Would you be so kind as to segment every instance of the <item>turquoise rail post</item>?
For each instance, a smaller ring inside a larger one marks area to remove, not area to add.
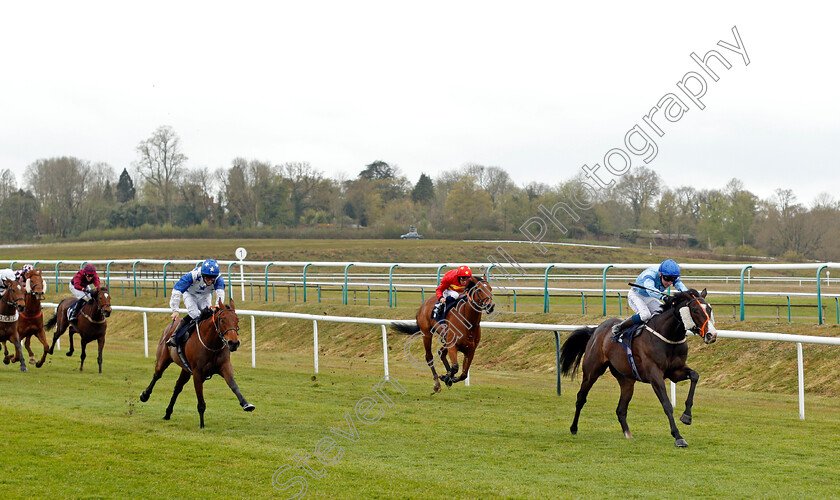
[[[550,270],[555,266],[552,264],[547,267],[545,271],[544,294],[544,313],[549,313],[549,304],[548,281],[548,274]]]
[[[321,285],[317,285],[318,297],[318,303],[322,302],[321,301]]]
[[[15,265],[17,261],[13,260],[14,261],[11,261],[9,268],[12,269],[14,269],[14,265]]]
[[[515,288],[513,291],[513,312],[516,312],[517,306],[517,296]]]
[[[267,303],[268,299],[268,270],[272,263],[270,263],[265,266],[265,300]]]
[[[619,292],[617,292],[618,298],[619,312],[618,314],[620,318],[622,315],[622,300],[621,293]]]
[[[746,271],[752,267],[751,265],[746,265],[742,270],[740,276],[740,321],[744,321],[745,317],[744,292],[744,283],[745,275]]]
[[[135,296],[136,298],[138,294],[137,291],[137,283],[136,270],[136,266],[139,262],[140,261],[135,261],[133,265],[132,272],[133,277],[134,289]]]
[[[437,270],[436,285],[440,283],[441,277],[441,271],[443,267],[447,267],[446,266],[445,264],[441,264],[438,268]]]
[[[348,304],[348,272],[350,267],[354,265],[353,263],[349,263],[345,268],[344,275],[343,299],[343,304],[346,305]]]
[[[791,305],[790,296],[786,296],[787,300],[788,320],[789,324],[791,321]]]
[[[368,294],[368,306],[372,305],[371,304],[371,288],[369,284],[367,288]]]
[[[167,267],[171,262],[172,261],[168,261],[164,263],[163,268],[163,294],[165,298],[167,295]]]
[[[232,300],[232,290],[233,288],[231,270],[232,266],[234,263],[232,260],[228,268],[228,290],[229,300]],[[244,283],[241,285],[244,286]]]
[[[389,307],[394,307],[393,300],[393,271],[399,264],[393,264],[389,270],[389,291],[388,295],[389,299]]]
[[[56,292],[59,292],[59,266],[62,262],[63,261],[58,261],[55,266],[55,288]]]
[[[839,326],[840,324],[840,299],[837,297],[835,297],[836,313],[836,322]]]
[[[109,261],[107,265],[106,266],[106,285],[109,289],[110,291],[110,267],[113,263],[113,261]]]
[[[555,339],[556,353],[556,366],[557,388],[557,395],[561,397],[561,373],[560,350],[560,345],[559,332],[554,330]]]
[[[303,278],[303,301],[305,304],[307,300],[306,289],[306,276],[307,268],[312,265],[312,263],[308,263],[304,265],[302,274]],[[319,303],[320,301],[320,295],[319,297]]]
[[[822,325],[823,321],[821,293],[821,273],[823,269],[827,268],[827,265],[823,265],[819,267],[816,273],[817,285],[818,312],[818,324]]]
[[[583,291],[581,291],[581,298],[582,310],[582,314],[586,314],[585,296]]]
[[[607,271],[614,266],[610,264],[605,267],[602,274],[602,295],[603,305],[602,316],[607,316],[607,300],[606,289]]]
[[[81,263],[79,268],[80,270],[84,268],[84,265],[88,262],[86,261],[82,261],[82,263]]]

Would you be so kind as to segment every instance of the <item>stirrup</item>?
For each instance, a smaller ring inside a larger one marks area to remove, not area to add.
[[[176,336],[174,333],[166,340],[165,344],[170,347],[178,347],[178,345],[176,341]]]

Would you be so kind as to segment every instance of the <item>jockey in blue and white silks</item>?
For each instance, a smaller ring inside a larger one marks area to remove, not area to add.
[[[181,343],[182,338],[193,322],[197,321],[213,303],[213,292],[215,291],[217,300],[225,300],[225,283],[216,260],[212,259],[207,259],[199,266],[182,276],[174,286],[171,294],[170,305],[172,312],[172,321],[178,320],[179,314],[179,308],[182,296],[188,314],[182,320],[175,333],[167,341],[167,345],[174,346]]]
[[[620,339],[619,333],[634,324],[644,323],[661,310],[661,299],[666,296],[665,290],[672,285],[677,291],[685,291],[689,289],[681,282],[679,265],[673,259],[667,259],[658,266],[653,266],[644,270],[636,279],[635,284],[645,287],[645,289],[634,287],[628,292],[628,304],[636,314],[614,326],[612,330],[616,339]]]

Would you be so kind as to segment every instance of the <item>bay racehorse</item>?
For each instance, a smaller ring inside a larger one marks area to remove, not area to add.
[[[45,296],[46,285],[40,270],[30,270],[23,273],[26,284],[25,288],[26,292],[24,310],[20,313],[17,325],[17,332],[29,355],[29,362],[39,368],[43,365],[49,350],[44,329],[43,313],[41,303]],[[43,355],[39,361],[35,361],[34,354],[30,346],[30,342],[33,336],[43,344]]]
[[[69,341],[70,347],[65,356],[70,356],[74,353],[73,334],[78,333],[80,337],[81,350],[79,371],[82,371],[86,355],[86,345],[95,340],[98,344],[98,360],[99,373],[102,373],[102,357],[107,327],[107,319],[111,313],[111,297],[107,287],[103,286],[90,293],[91,300],[87,301],[82,307],[75,324],[70,323],[67,316],[68,309],[77,301],[74,297],[66,298],[60,302],[53,317],[48,320],[45,329],[56,327],[52,343],[48,351],[52,356],[57,339],[69,328]]]
[[[177,325],[174,320],[165,328],[157,349],[155,369],[150,385],[140,394],[140,402],[148,401],[154,386],[168,366],[173,362],[181,367],[181,373],[176,382],[172,396],[163,418],[169,421],[178,395],[192,375],[197,399],[197,408],[200,418],[200,428],[204,428],[204,413],[206,407],[203,394],[203,384],[215,374],[221,375],[238,399],[241,407],[246,411],[253,411],[256,407],[244,399],[233,376],[233,370],[230,360],[230,353],[237,350],[240,344],[238,336],[239,319],[235,311],[233,298],[228,305],[223,304],[220,298],[211,316],[199,321],[197,331],[193,333],[183,346],[184,355],[191,369],[192,373],[184,365],[174,347],[167,346],[165,342],[174,331]]]
[[[644,326],[640,327],[641,334],[632,340],[631,349],[636,368],[635,374],[625,347],[612,340],[611,328],[619,319],[608,319],[595,328],[587,327],[575,330],[563,345],[560,358],[562,375],[574,374],[582,360],[583,379],[577,396],[575,416],[570,430],[573,435],[577,433],[579,416],[592,385],[608,368],[620,385],[621,393],[616,412],[620,424],[626,438],[632,438],[626,419],[628,406],[633,394],[637,373],[641,382],[650,383],[669,421],[671,432],[677,447],[687,446],[675,424],[672,406],[666,392],[665,377],[674,382],[690,379],[690,385],[681,422],[689,426],[692,421],[691,409],[699,374],[686,365],[687,352],[686,333],[691,331],[701,336],[706,344],[714,343],[717,337],[711,306],[705,302],[706,289],[699,293],[692,289],[668,298],[661,313],[653,316]]]
[[[466,379],[477,347],[481,338],[480,324],[482,313],[492,313],[494,309],[493,295],[491,287],[484,277],[472,276],[466,286],[464,297],[446,313],[445,319],[438,324],[432,318],[432,311],[437,301],[435,296],[426,299],[418,310],[415,323],[394,323],[391,328],[397,332],[412,335],[422,333],[426,364],[430,367],[434,381],[434,392],[440,392],[440,379],[448,386]],[[447,372],[439,377],[434,366],[434,359],[431,349],[434,333],[440,334],[442,346],[437,352]],[[460,350],[464,356],[463,372],[456,378],[459,369],[457,355]]]
[[[24,297],[25,293],[23,285],[18,280],[8,280],[4,279],[3,282],[6,289],[0,298],[0,342],[4,342],[4,351],[6,341],[12,342],[15,348],[16,354],[15,359],[20,361],[20,371],[26,372],[27,368],[22,355],[22,347],[17,331],[18,312],[23,311],[24,307]],[[5,352],[3,363],[8,365],[12,358]]]

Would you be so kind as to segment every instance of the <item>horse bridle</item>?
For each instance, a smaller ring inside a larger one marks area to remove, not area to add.
[[[222,331],[220,325],[222,313],[230,311],[235,314],[234,309],[218,309],[213,315],[213,324],[219,337],[222,342],[222,347],[218,349],[211,349],[204,343],[201,337],[200,330],[196,333],[200,342],[205,349],[212,352],[218,352],[223,350],[228,347],[227,342],[224,337],[227,333],[232,330],[238,333],[239,329],[238,325],[234,327],[227,328],[226,330]]]
[[[492,293],[490,297],[486,297],[486,302],[482,303],[475,300],[472,296],[478,288],[480,283],[485,282],[482,280],[478,280],[475,284],[467,293],[468,298],[471,304],[475,304],[475,306],[479,311],[483,312],[487,312],[492,306],[493,304]],[[483,294],[487,295],[487,293],[482,290]]]
[[[709,315],[706,311],[705,307],[703,307],[703,303],[706,303],[700,301],[700,297],[692,295],[692,299],[687,301],[684,305],[689,306],[692,302],[696,301],[699,307],[706,317],[706,319],[703,324],[699,326],[695,324],[692,328],[688,329],[696,335],[703,337],[706,335],[703,332],[706,328],[711,319]],[[679,314],[679,307],[674,306],[674,313],[675,315],[682,323],[682,319]]]
[[[12,301],[8,300],[6,296],[11,294],[11,287],[15,285],[15,284],[19,285],[20,283],[15,280],[10,283],[7,287],[1,298],[2,298],[5,303],[13,307],[13,308],[17,308],[17,302],[20,301],[25,303],[25,298],[16,299]]]

